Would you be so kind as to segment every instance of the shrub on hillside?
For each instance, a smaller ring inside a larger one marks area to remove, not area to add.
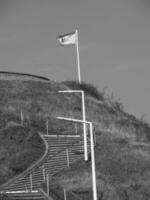
[[[71,88],[71,89],[76,90],[82,90],[87,94],[99,100],[104,101],[105,97],[105,94],[103,90],[103,92],[99,92],[97,88],[91,84],[83,82],[80,84],[76,81],[64,81],[66,82],[62,82],[65,84]]]
[[[0,128],[4,128],[9,122],[13,122],[17,124],[18,123],[19,124],[20,123],[20,119],[19,116],[15,115],[17,114],[6,112],[7,111],[3,112],[5,111],[0,111]]]
[[[34,117],[34,115],[30,115],[29,119],[26,119],[25,121],[25,125],[26,125],[33,128],[38,131],[41,132],[46,132],[46,120],[43,118],[35,115]]]
[[[121,112],[125,111],[124,110],[124,108],[123,104],[118,101],[114,101],[116,102],[113,102],[113,107],[116,111]]]

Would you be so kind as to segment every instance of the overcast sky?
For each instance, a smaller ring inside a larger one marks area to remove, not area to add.
[[[45,76],[51,79],[55,79],[59,81],[69,79],[77,79],[76,55],[74,46],[66,47],[61,47],[55,38],[59,35],[74,31],[77,26],[79,33],[79,42],[80,56],[82,80],[88,82],[93,83],[101,89],[107,86],[109,93],[113,92],[116,98],[120,98],[124,105],[126,110],[140,117],[141,115],[146,114],[146,119],[150,122],[150,39],[150,4],[149,0],[0,0],[0,70],[7,71],[12,71],[30,73]]]

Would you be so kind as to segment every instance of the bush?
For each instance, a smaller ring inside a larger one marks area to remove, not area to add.
[[[82,90],[87,94],[99,100],[104,101],[105,99],[105,92],[103,91],[104,92],[99,92],[97,88],[91,84],[83,82],[80,84],[78,82],[74,81],[64,81],[66,82],[62,82],[69,87],[74,90]]]

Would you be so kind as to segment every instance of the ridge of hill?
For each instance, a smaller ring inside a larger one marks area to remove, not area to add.
[[[45,81],[49,81],[49,79],[45,77],[31,74],[15,72],[0,71],[0,79],[9,79],[7,80],[15,79],[30,80],[36,80],[41,81],[39,80]]]
[[[32,134],[34,140],[38,140],[36,136],[36,132],[46,133],[46,123],[49,122],[49,134],[82,134],[82,125],[63,121],[57,119],[58,116],[82,119],[82,106],[80,94],[63,94],[58,92],[59,90],[76,89],[85,90],[86,118],[94,123],[94,132],[96,136],[97,145],[95,149],[96,158],[97,180],[98,193],[100,200],[123,200],[128,199],[132,200],[136,199],[143,200],[150,198],[150,193],[148,189],[150,185],[150,128],[148,123],[132,115],[125,112],[123,105],[109,96],[103,91],[101,92],[96,88],[90,84],[86,83],[79,84],[74,81],[68,81],[60,83],[49,80],[43,81],[36,79],[37,81],[30,79],[15,78],[11,79],[6,78],[3,72],[0,75],[0,103],[0,137],[3,137],[0,141],[0,167],[2,172],[6,169],[8,175],[10,170],[8,166],[12,166],[10,157],[6,156],[5,162],[3,162],[4,149],[8,148],[7,144],[14,145],[15,150],[19,147],[16,139],[10,142],[10,136],[16,138],[21,129],[25,130],[26,140],[28,140],[28,135]],[[81,161],[75,164],[68,170],[62,172],[55,176],[55,181],[59,184],[65,186],[68,190],[73,191],[88,200],[91,190],[91,163],[85,163]],[[12,175],[7,177],[7,180],[0,174],[1,184],[11,178],[17,174]],[[26,168],[33,163],[27,159],[25,164]],[[28,156],[29,150],[28,145],[24,145],[23,139],[22,141]],[[23,114],[23,123],[20,129],[21,113]],[[18,168],[19,174],[26,169]],[[37,160],[36,150],[33,154]],[[38,148],[41,142],[36,142]],[[18,160],[18,167],[22,164]],[[33,148],[32,143],[30,150]],[[12,150],[11,156],[14,154]],[[18,132],[15,131],[18,127]]]

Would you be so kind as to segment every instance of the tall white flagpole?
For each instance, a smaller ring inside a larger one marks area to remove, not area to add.
[[[78,76],[79,84],[81,84],[81,78],[80,65],[79,51],[79,47],[78,36],[78,31],[77,28],[75,32],[76,38],[76,45],[77,59],[78,72]]]

